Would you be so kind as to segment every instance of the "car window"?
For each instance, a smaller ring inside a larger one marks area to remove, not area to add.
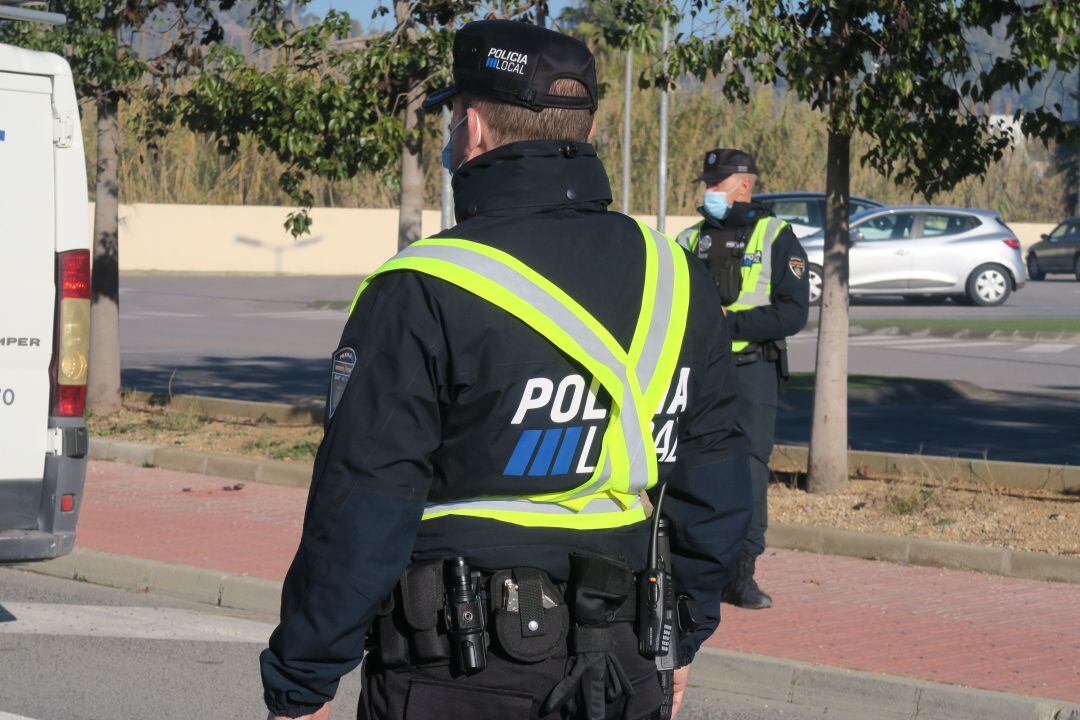
[[[1062,237],[1066,235],[1071,225],[1070,223],[1062,223],[1050,233],[1050,237],[1057,238]]]
[[[874,206],[868,204],[860,201],[850,201],[849,206],[849,212],[851,216],[863,211],[873,208]]]
[[[911,238],[915,215],[910,213],[890,213],[871,216],[859,224],[857,228],[865,241],[874,241]]]
[[[812,225],[810,202],[806,200],[797,200],[785,199],[781,200],[770,201],[769,206],[774,216],[790,223],[794,223],[804,225]]]
[[[934,237],[960,234],[972,229],[978,225],[978,220],[972,216],[948,214],[923,214],[923,222],[922,237]]]

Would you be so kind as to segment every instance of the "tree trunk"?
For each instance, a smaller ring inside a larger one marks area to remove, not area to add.
[[[827,161],[825,237],[822,299],[816,360],[816,373],[809,455],[808,489],[812,492],[833,492],[845,489],[849,484],[847,457],[847,396],[849,305],[849,186],[850,136],[829,132]]]
[[[421,225],[424,193],[424,180],[422,166],[421,106],[425,89],[418,78],[413,78],[413,85],[407,96],[404,120],[405,141],[402,145],[400,183],[398,250],[403,249],[422,237]],[[411,6],[409,0],[395,0],[396,19],[399,26],[407,26],[406,37],[415,42],[417,34],[411,20]]]
[[[106,415],[118,411],[121,405],[120,386],[120,357],[118,319],[119,281],[118,263],[119,135],[118,102],[115,97],[107,95],[97,100],[97,149],[93,257],[91,284],[91,332],[87,398],[88,410],[97,415]]]

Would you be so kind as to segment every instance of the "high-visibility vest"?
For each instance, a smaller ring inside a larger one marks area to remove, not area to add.
[[[587,369],[611,396],[611,407],[595,471],[582,485],[566,491],[522,497],[488,497],[427,505],[423,515],[424,520],[451,515],[482,517],[527,526],[587,530],[620,527],[646,519],[638,494],[657,483],[658,461],[650,424],[672,381],[685,333],[689,300],[689,276],[685,254],[672,240],[639,222],[645,245],[646,272],[640,312],[629,351],[624,350],[606,328],[564,291],[511,255],[481,243],[460,239],[431,238],[416,242],[380,267],[362,283],[350,309],[351,314],[361,293],[375,277],[391,271],[410,270],[433,276],[455,285],[511,313]]]
[[[789,224],[785,221],[774,217],[763,217],[756,223],[747,244],[742,269],[742,289],[737,300],[725,309],[733,312],[771,304],[772,248],[772,244],[783,228]],[[704,221],[700,221],[679,236],[682,245],[696,254],[697,247]],[[732,352],[741,352],[751,345],[748,341],[732,340]]]

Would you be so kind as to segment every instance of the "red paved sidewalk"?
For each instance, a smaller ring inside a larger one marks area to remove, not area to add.
[[[740,651],[953,684],[1080,702],[1080,586],[914,567],[840,557],[771,550],[759,562],[760,582],[774,597],[776,607],[765,611],[743,611],[724,605],[724,621],[709,645]],[[78,547],[281,580],[289,566],[300,532],[307,491],[249,483],[236,492],[222,489],[235,481],[149,468],[91,461],[78,538]]]

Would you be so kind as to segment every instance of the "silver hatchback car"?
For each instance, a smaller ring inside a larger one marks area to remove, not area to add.
[[[876,207],[851,217],[850,291],[853,296],[878,295],[899,295],[916,302],[943,302],[950,297],[960,302],[986,306],[1002,305],[1011,293],[1025,286],[1026,274],[1017,237],[995,211],[933,206]],[[823,231],[800,240],[808,254],[812,304],[820,303],[824,241]]]

